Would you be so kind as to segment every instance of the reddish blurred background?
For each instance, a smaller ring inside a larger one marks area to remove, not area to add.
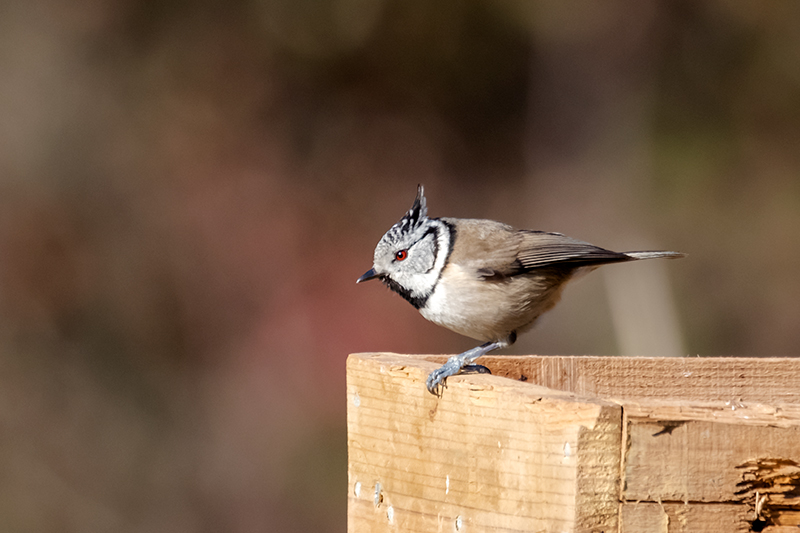
[[[431,216],[489,217],[521,227],[558,231],[613,249],[664,248],[688,252],[687,260],[607,267],[568,288],[563,303],[509,353],[782,356],[800,354],[800,3],[789,1],[614,1],[232,0],[226,3],[172,0],[5,1],[0,6],[0,530],[18,532],[339,532],[345,529],[346,482],[345,359],[349,352],[456,353],[476,343],[425,322],[411,306],[376,283],[356,286],[354,280],[370,267],[375,242],[411,205],[417,183],[425,183]]]

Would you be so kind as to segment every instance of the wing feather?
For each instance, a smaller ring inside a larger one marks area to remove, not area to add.
[[[573,268],[635,259],[623,253],[611,251],[568,237],[563,234],[529,230],[518,230],[498,222],[487,220],[461,219],[442,219],[455,227],[457,243],[453,250],[450,261],[464,268],[474,269],[476,275],[484,279],[500,279],[525,273],[535,269],[561,264]]]
[[[564,263],[568,263],[576,267],[631,260],[632,258],[623,253],[615,252],[557,233],[524,230],[517,232],[520,236],[520,246],[518,251],[517,258],[522,268],[527,270]]]

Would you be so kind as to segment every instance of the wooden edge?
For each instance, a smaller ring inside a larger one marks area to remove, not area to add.
[[[624,406],[627,417],[632,420],[643,421],[667,421],[671,422],[692,421],[710,421],[741,426],[766,426],[786,428],[800,425],[800,405],[790,404],[771,404],[734,402],[688,401],[684,400],[666,401],[653,400],[649,401],[627,401],[619,399],[613,400]]]
[[[549,387],[524,379],[516,379],[502,375],[474,373],[454,375],[447,379],[444,395],[448,389],[458,384],[465,384],[475,391],[484,388],[507,392],[512,392],[529,396],[545,396],[549,398],[571,399],[577,401],[607,406],[618,406],[619,402],[589,395],[582,395],[572,391]],[[353,359],[377,362],[384,366],[383,371],[391,372],[419,382],[422,388],[429,396],[434,397],[425,390],[425,381],[429,373],[443,364],[449,356],[432,354],[428,355],[401,354],[389,352],[366,352],[349,354],[348,363]],[[483,358],[479,362],[483,364]]]
[[[751,405],[758,406],[794,405],[800,407],[800,358],[684,357],[554,356],[531,355],[523,356],[487,355],[479,359],[479,363],[489,368],[493,375],[574,393],[581,396],[616,400],[621,403],[638,402],[644,405],[654,402],[673,402],[678,401],[724,403],[732,410]],[[447,355],[419,355],[381,354],[441,364]]]

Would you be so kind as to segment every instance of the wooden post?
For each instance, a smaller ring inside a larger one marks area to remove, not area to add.
[[[497,531],[647,533],[761,531],[765,533],[800,530],[800,359],[562,357],[556,356],[497,356],[481,358],[495,375],[474,374],[451,377],[441,399],[426,392],[425,376],[446,358],[442,356],[410,356],[385,354],[352,354],[347,361],[348,437],[348,531],[449,532]]]

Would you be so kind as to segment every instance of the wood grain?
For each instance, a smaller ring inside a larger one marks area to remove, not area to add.
[[[617,405],[492,376],[474,375],[451,377],[442,398],[433,397],[424,387],[425,376],[437,366],[429,363],[414,364],[407,358],[384,354],[358,354],[348,357],[348,442],[349,456],[348,517],[349,531],[616,531],[618,516],[621,408]]]
[[[443,398],[432,397],[425,389],[424,379],[447,356],[406,356],[394,354],[354,354],[348,358],[349,531],[478,531],[726,533],[733,531],[772,533],[797,530],[800,519],[800,359],[563,357],[559,356],[485,357],[480,360],[495,375],[463,375],[449,378]]]
[[[738,493],[744,481],[744,468],[750,460],[761,458],[800,457],[800,426],[782,428],[703,421],[680,421],[674,426],[669,420],[659,421],[628,420],[629,445],[626,456],[624,497],[629,500],[696,502],[735,502],[743,499]]]
[[[605,357],[583,356],[484,356],[478,362],[490,368],[494,374],[515,379],[524,378],[528,382],[554,389],[568,391],[585,396],[625,401],[676,400],[800,405],[800,358],[737,358],[715,357],[709,358]]]
[[[696,504],[639,502],[625,502],[621,508],[621,533],[689,533],[708,532],[743,533],[751,531],[748,520],[753,520],[752,512],[744,504]]]

